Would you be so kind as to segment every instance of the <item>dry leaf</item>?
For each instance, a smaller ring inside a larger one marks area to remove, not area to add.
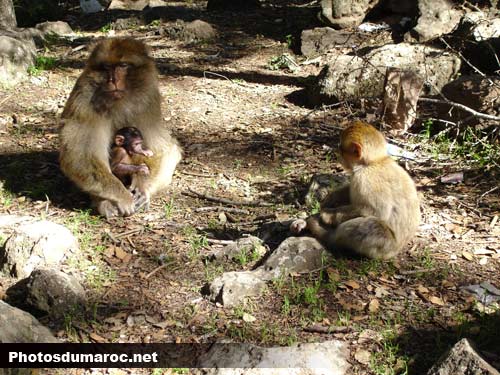
[[[479,264],[482,265],[486,265],[488,263],[488,259],[487,257],[483,257],[479,260]]]
[[[417,288],[417,291],[422,294],[427,294],[429,291],[429,289],[421,285],[420,284]]]
[[[119,247],[115,247],[114,252],[116,257],[121,260],[125,259],[125,257],[129,254],[123,250],[123,249]]]
[[[90,333],[89,335],[92,340],[96,342],[103,343],[107,341],[106,339],[99,335],[95,333]]]
[[[357,283],[357,282],[353,280],[348,280],[350,281],[346,281],[344,284],[349,287],[353,289],[359,289],[360,287],[359,283]]]
[[[371,354],[367,350],[361,349],[354,354],[354,358],[359,362],[363,364],[368,365],[370,362]]]
[[[492,250],[490,250],[482,248],[480,249],[478,249],[474,250],[473,254],[476,255],[490,255],[496,253]]]
[[[436,305],[443,306],[445,305],[444,301],[439,297],[435,296],[430,296],[428,299],[428,301]]]
[[[386,288],[382,287],[377,287],[375,290],[375,296],[378,298],[380,298],[385,296],[389,294],[388,290]]]
[[[330,281],[338,282],[340,279],[340,275],[337,269],[336,269],[332,267],[328,267],[327,270],[327,274]]]
[[[256,318],[250,314],[246,313],[244,313],[242,317],[243,321],[250,323],[256,321]]]
[[[473,254],[471,254],[471,253],[464,250],[463,252],[462,250],[462,257],[469,261],[472,261],[474,258]]]
[[[379,308],[380,305],[378,300],[377,299],[373,299],[369,302],[368,307],[368,311],[372,313],[374,313],[378,312]]]

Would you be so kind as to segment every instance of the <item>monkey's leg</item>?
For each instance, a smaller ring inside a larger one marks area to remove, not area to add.
[[[349,249],[363,256],[374,259],[388,259],[396,255],[400,249],[397,243],[393,232],[384,222],[375,217],[372,216],[368,217],[358,217],[344,222],[337,227],[332,235],[328,239],[328,247],[333,249],[338,248],[345,249]]]
[[[165,188],[171,183],[173,174],[178,163],[181,159],[182,153],[181,148],[175,140],[170,139],[168,144],[165,147],[159,154],[155,150],[155,155],[147,160],[146,163],[150,169],[150,176],[149,176],[146,188],[150,196],[156,193],[156,192]]]

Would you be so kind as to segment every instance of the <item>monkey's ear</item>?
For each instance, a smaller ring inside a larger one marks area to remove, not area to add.
[[[356,142],[352,142],[349,146],[349,153],[354,157],[357,159],[360,159],[362,154],[362,148],[361,144]]]
[[[117,134],[116,136],[115,134],[115,138],[114,143],[118,146],[122,147],[125,141],[125,137],[122,135]]]

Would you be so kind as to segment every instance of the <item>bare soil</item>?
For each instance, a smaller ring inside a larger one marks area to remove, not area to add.
[[[405,163],[423,198],[423,222],[416,239],[400,256],[388,263],[359,259],[332,259],[318,272],[290,276],[271,283],[264,295],[232,310],[206,300],[201,293],[203,285],[226,270],[251,269],[257,260],[213,264],[204,260],[204,255],[221,246],[219,240],[232,240],[248,234],[264,237],[271,252],[287,234],[266,232],[267,223],[295,218],[301,211],[310,212],[303,200],[310,177],[320,173],[342,173],[333,155],[341,128],[355,118],[374,120],[373,107],[344,105],[316,109],[306,108],[305,84],[318,74],[322,66],[300,64],[296,70],[271,70],[269,60],[287,53],[299,63],[305,60],[290,49],[288,34],[297,41],[301,29],[319,26],[314,16],[317,9],[304,3],[276,2],[253,12],[213,14],[203,11],[202,3],[174,3],[171,18],[161,22],[165,26],[179,18],[188,21],[199,18],[213,24],[219,36],[212,42],[185,42],[157,34],[158,25],[118,31],[113,35],[131,35],[149,44],[159,67],[164,119],[185,150],[169,190],[155,198],[149,211],[107,222],[88,211],[89,200],[62,175],[58,167],[58,118],[90,49],[77,47],[110,34],[98,31],[114,18],[134,15],[126,14],[71,18],[73,27],[80,26],[80,37],[71,42],[59,41],[39,53],[57,58],[57,66],[12,89],[0,89],[0,179],[3,183],[0,212],[43,217],[69,226],[79,237],[82,251],[66,262],[63,269],[81,277],[90,296],[87,313],[58,322],[40,316],[61,340],[76,342],[209,342],[224,338],[266,345],[279,345],[336,338],[351,345],[352,374],[423,373],[451,345],[463,337],[471,337],[494,365],[500,368],[500,315],[479,310],[475,299],[459,288],[487,281],[500,288],[500,224],[499,178],[497,169],[466,169],[464,181],[458,184],[441,184],[440,176],[463,168],[460,160],[413,162]],[[272,203],[272,207],[235,206],[249,212],[199,211],[202,207],[225,206],[189,194],[190,189],[204,194],[239,201],[259,201]],[[335,333],[308,332],[311,327],[347,326]],[[354,357],[361,349],[371,352],[372,363],[361,363]],[[395,139],[405,145],[414,144],[416,137],[409,135]],[[14,280],[2,278],[0,288],[3,293]],[[244,312],[257,318],[253,322],[243,321]],[[91,373],[113,373],[117,370],[101,370]]]

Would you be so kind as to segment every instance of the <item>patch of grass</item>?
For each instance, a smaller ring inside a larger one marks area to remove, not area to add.
[[[112,29],[112,25],[113,24],[109,23],[105,25],[100,28],[99,31],[103,33],[109,33]]]
[[[31,75],[36,76],[40,74],[44,71],[53,69],[57,64],[57,60],[53,57],[40,55],[35,58],[35,62],[33,66],[28,67],[28,73]]]
[[[291,48],[293,44],[294,39],[292,35],[290,34],[289,34],[285,36],[285,41],[287,45],[288,48]]]
[[[272,57],[268,62],[267,67],[268,69],[273,70],[278,70],[285,69],[294,70],[297,68],[295,67],[293,58],[287,54],[283,54],[281,55]]]
[[[459,158],[471,166],[488,167],[494,166],[500,168],[498,161],[500,157],[500,144],[495,141],[495,137],[493,132],[488,132],[483,129],[472,127],[467,127],[462,130],[450,127],[436,133],[434,121],[430,119],[423,122],[424,129],[421,133],[421,137],[426,141],[422,143],[427,146],[434,159],[441,160],[446,157],[453,159]]]
[[[170,219],[172,216],[174,209],[174,199],[172,198],[170,198],[170,200],[164,203],[163,209],[164,213],[165,219]]]
[[[402,354],[398,342],[397,344],[398,335],[398,322],[389,320],[386,324],[385,329],[381,331],[382,337],[379,348],[379,351],[372,353],[370,364],[369,366],[376,375],[408,375],[408,367],[409,357]]]
[[[434,260],[431,254],[431,252],[429,248],[425,248],[419,258],[419,263],[422,268],[429,269],[433,268],[435,265]]]
[[[158,20],[154,20],[149,23],[150,28],[151,27],[155,27],[155,28],[160,26],[161,24],[161,20],[157,19]]]

